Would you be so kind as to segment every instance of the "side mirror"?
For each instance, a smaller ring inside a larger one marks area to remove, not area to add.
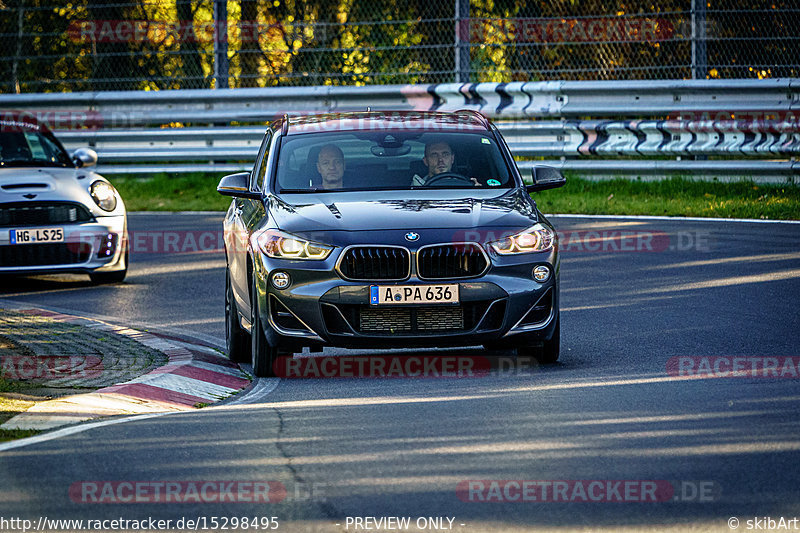
[[[94,150],[86,148],[79,148],[74,151],[72,155],[72,162],[79,168],[95,166],[98,160],[98,155]]]
[[[553,167],[537,165],[532,168],[532,185],[526,185],[527,193],[557,188],[565,186],[566,180],[560,170]]]
[[[249,190],[250,172],[242,172],[225,176],[221,179],[217,187],[217,192],[222,195],[245,198],[259,199],[261,196],[261,192],[253,192]]]

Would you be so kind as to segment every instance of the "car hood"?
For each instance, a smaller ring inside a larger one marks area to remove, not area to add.
[[[118,202],[118,208],[113,212],[106,212],[99,209],[92,199],[88,191],[91,184],[98,179],[106,180],[100,175],[85,169],[45,167],[13,167],[9,168],[0,168],[0,203],[17,202],[66,201],[83,203],[95,216],[105,216],[119,214],[125,210],[122,202]]]
[[[461,229],[483,227],[527,227],[538,222],[537,211],[524,189],[466,191],[462,190],[368,191],[309,194],[290,194],[266,197],[266,206],[273,223],[279,228],[287,232],[352,231],[443,229]],[[414,199],[407,198],[413,194]]]

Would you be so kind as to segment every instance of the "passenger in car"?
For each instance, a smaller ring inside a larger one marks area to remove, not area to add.
[[[322,187],[326,189],[341,189],[343,186],[343,177],[345,169],[345,163],[343,153],[339,148],[331,144],[321,147],[317,160],[317,170],[322,178]]]

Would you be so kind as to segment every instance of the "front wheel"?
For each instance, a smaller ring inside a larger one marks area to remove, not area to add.
[[[121,283],[125,278],[128,270],[129,258],[129,252],[126,248],[124,255],[124,262],[125,268],[122,270],[110,272],[93,272],[89,274],[90,279],[92,283],[97,285],[106,284]]]
[[[239,320],[239,315],[232,289],[229,270],[226,270],[225,309],[226,331],[226,344],[228,356],[231,361],[238,362],[244,362],[250,360],[250,340],[247,333],[241,326]]]
[[[252,326],[251,333],[251,357],[253,372],[256,377],[272,377],[275,375],[273,366],[278,354],[277,349],[269,344],[266,338],[262,324],[259,301],[256,283],[254,274],[253,284],[251,294],[251,322]]]
[[[552,364],[557,362],[560,352],[560,317],[557,319],[555,328],[551,339],[544,341],[543,346],[535,348],[531,347],[520,347],[517,350],[519,356],[533,356],[540,364]]]

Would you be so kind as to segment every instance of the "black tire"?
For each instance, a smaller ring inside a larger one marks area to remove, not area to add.
[[[250,360],[251,354],[251,342],[248,334],[240,325],[238,309],[237,309],[232,289],[229,270],[226,268],[225,312],[226,332],[226,341],[227,353],[230,360],[236,362],[246,362]]]
[[[269,344],[265,335],[260,317],[260,309],[256,286],[255,276],[254,276],[251,294],[251,322],[252,326],[251,333],[251,361],[255,377],[275,377],[273,365],[278,355],[277,349]]]
[[[552,364],[557,362],[560,354],[560,316],[556,321],[555,329],[550,340],[544,341],[543,346],[534,348],[532,347],[520,347],[517,350],[519,356],[532,356],[541,364]]]
[[[124,261],[125,267],[123,270],[111,272],[94,272],[88,274],[92,283],[97,284],[109,284],[122,282],[126,278],[129,262],[129,251],[126,249],[124,256]]]

